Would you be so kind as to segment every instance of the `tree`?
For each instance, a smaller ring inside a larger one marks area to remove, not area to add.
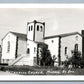
[[[44,47],[42,50],[42,54],[40,60],[40,61],[41,66],[53,66],[54,64],[53,63],[53,59],[52,59],[50,51],[48,50],[49,49]]]
[[[78,68],[80,66],[81,58],[82,60],[81,56],[81,52],[80,51],[72,50],[71,53],[72,53],[72,57],[69,58],[67,62],[69,62],[66,64],[70,65],[68,64],[72,64],[74,68]]]
[[[84,59],[81,59],[80,64],[80,68],[84,68]]]

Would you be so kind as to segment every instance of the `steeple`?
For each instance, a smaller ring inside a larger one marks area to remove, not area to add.
[[[27,39],[34,41],[41,42],[43,42],[43,40],[45,33],[45,23],[43,22],[39,22],[35,20],[32,22],[28,22],[27,25]]]

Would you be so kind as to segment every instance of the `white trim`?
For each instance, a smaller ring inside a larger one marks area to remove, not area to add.
[[[48,81],[46,80],[50,81],[53,80],[51,81],[56,81],[56,80],[60,81],[63,80],[70,81],[74,80],[79,81],[77,80],[84,81],[84,76],[77,76],[79,75],[75,76],[68,76],[62,75],[58,76],[54,75],[52,76],[48,75],[44,76],[37,76],[39,75],[35,76],[29,76],[31,75],[25,76],[27,75],[23,76],[24,75],[20,76],[22,75],[17,76],[19,75],[13,76],[15,75],[11,76],[13,75],[8,76],[10,75],[3,75],[5,76],[1,75],[0,78],[1,81],[17,81],[15,80],[20,81],[18,80],[23,81],[29,81],[27,80],[34,81],[38,81],[36,80],[41,81],[41,80]],[[84,4],[0,4],[0,8],[84,8]]]
[[[54,81],[58,80],[56,81],[64,81],[62,80],[71,81],[75,81],[73,80],[77,81],[81,80],[79,81],[84,81],[84,76],[77,76],[79,75],[75,76],[69,76],[63,75],[57,76],[53,75],[53,76],[48,75],[46,76],[42,76],[42,75],[40,76],[36,75],[38,76],[33,76],[29,75],[29,76],[24,75],[26,76],[21,75],[23,76],[19,75],[15,75],[11,76],[7,75],[9,76],[5,75],[4,76],[0,76],[0,80],[4,81],[2,80],[13,81],[20,81],[18,80],[23,81],[52,81],[50,80]]]

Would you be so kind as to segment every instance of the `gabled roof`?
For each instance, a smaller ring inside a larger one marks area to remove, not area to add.
[[[10,33],[11,33],[18,37],[23,39],[27,39],[27,35],[25,34],[15,32],[11,32],[11,31],[7,33],[2,39],[2,40]]]
[[[44,37],[44,39],[46,39],[58,37],[64,37],[73,35],[77,34],[81,36],[82,36],[80,33],[76,32],[71,32],[73,33],[68,33],[56,35],[52,36]]]
[[[14,32],[9,32],[12,33],[17,36],[17,37],[26,39],[27,37],[27,35],[25,34]]]

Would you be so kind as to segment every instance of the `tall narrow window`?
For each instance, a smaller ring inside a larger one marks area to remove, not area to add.
[[[39,31],[39,25],[37,25],[37,31]]]
[[[78,44],[75,44],[75,51],[78,51]]]
[[[40,26],[41,30],[42,33],[42,26]]]
[[[31,24],[31,32],[33,30],[33,26]]]
[[[8,52],[10,52],[10,41],[8,41],[7,53]]]
[[[65,55],[67,55],[67,47],[65,47]]]
[[[30,30],[30,25],[29,27],[29,32]]]
[[[28,55],[30,53],[30,49],[28,47],[27,52]]]

